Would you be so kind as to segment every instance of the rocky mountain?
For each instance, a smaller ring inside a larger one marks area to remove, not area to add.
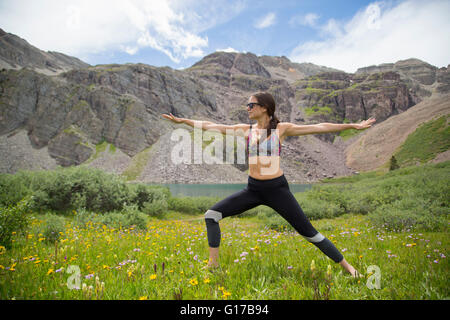
[[[257,56],[253,54],[217,52],[205,57],[191,67],[184,70],[174,70],[168,67],[160,68],[142,64],[104,65],[90,66],[77,59],[60,54],[40,51],[18,37],[2,31],[0,55],[0,144],[0,172],[15,172],[21,169],[44,169],[83,164],[123,175],[129,180],[161,183],[246,183],[248,164],[242,163],[216,164],[195,164],[198,151],[191,143],[175,141],[174,130],[182,127],[193,136],[191,127],[172,123],[162,118],[160,113],[170,113],[182,117],[230,124],[250,122],[244,105],[250,95],[258,91],[267,91],[273,94],[277,103],[277,116],[281,121],[309,124],[323,122],[356,122],[373,116],[377,118],[377,124],[369,130],[354,132],[352,139],[346,140],[339,133],[290,137],[282,145],[283,158],[280,164],[290,182],[297,183],[309,183],[325,177],[349,175],[362,168],[359,164],[349,167],[345,150],[351,142],[367,134],[378,125],[393,116],[403,113],[418,103],[436,95],[445,96],[450,92],[449,68],[438,69],[417,59],[359,69],[354,75],[308,63],[294,63],[285,57]],[[174,146],[182,143],[191,151],[191,163],[173,163]],[[207,148],[207,142],[200,142],[200,150]]]
[[[75,68],[84,68],[90,65],[74,57],[68,56],[64,54],[56,52],[45,52],[31,45],[25,40],[13,34],[6,32],[0,28],[0,69],[4,68],[9,69],[20,69],[25,67],[49,75],[57,74]]]

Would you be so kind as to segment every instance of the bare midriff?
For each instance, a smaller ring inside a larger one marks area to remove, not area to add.
[[[256,179],[260,180],[264,180],[273,179],[282,176],[283,172],[280,167],[280,155],[273,155],[271,156],[253,156],[249,157],[249,176]]]

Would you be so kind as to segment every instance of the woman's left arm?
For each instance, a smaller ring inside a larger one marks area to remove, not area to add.
[[[376,120],[375,118],[369,118],[371,119],[361,121],[360,123],[342,124],[326,123],[322,123],[311,125],[298,125],[290,123],[282,123],[285,127],[285,136],[297,136],[311,134],[327,133],[343,131],[343,130],[352,129],[362,130],[370,127]]]

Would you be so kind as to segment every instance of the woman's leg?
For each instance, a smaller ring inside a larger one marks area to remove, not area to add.
[[[220,201],[210,208],[205,214],[205,221],[207,232],[210,256],[209,265],[212,266],[218,266],[219,249],[221,237],[221,233],[219,225],[219,221],[223,218],[239,214],[259,205],[262,204],[262,200],[257,192],[249,190],[247,187],[235,193]]]
[[[355,276],[356,270],[347,262],[339,251],[332,242],[315,229],[304,213],[294,196],[290,191],[286,180],[284,184],[276,188],[264,190],[264,204],[270,207],[276,211],[293,226],[294,229],[307,240],[312,243],[322,251],[326,255],[335,262],[340,264],[343,268],[354,276]]]

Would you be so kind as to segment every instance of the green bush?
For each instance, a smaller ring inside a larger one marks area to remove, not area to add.
[[[142,210],[146,205],[147,203],[151,203],[156,200],[163,200],[167,202],[167,199],[171,196],[169,187],[155,186],[150,186],[143,184],[130,184],[129,189],[131,194],[130,196],[131,200],[130,203],[137,205],[138,209]]]
[[[138,209],[142,210],[146,203],[151,203],[155,200],[166,200],[171,197],[169,188],[158,186],[150,186],[143,184],[128,184],[120,176],[106,173],[100,170],[82,166],[77,167],[61,168],[55,170],[31,172],[23,171],[19,172],[14,175],[6,174],[0,174],[0,205],[12,205],[16,203],[26,195],[33,195],[33,208],[37,211],[69,212],[83,208],[93,212],[103,212],[119,211],[123,209],[125,205],[137,205]],[[158,207],[163,203],[159,202]]]
[[[65,228],[65,220],[63,217],[53,214],[45,214],[43,217],[44,223],[39,229],[39,233],[41,233],[45,239],[46,242],[54,243],[55,241],[59,240],[61,234],[60,233],[64,232]]]
[[[126,183],[116,176],[111,174],[107,174],[99,170],[82,167],[74,167],[50,171],[41,179],[40,184],[34,192],[35,197],[35,206],[41,210],[68,211],[84,208],[93,211],[105,212],[122,209],[124,203],[128,201],[129,192]]]
[[[191,214],[196,214],[200,213],[194,201],[191,197],[173,197],[169,199],[168,200],[169,209],[172,210],[184,213]]]
[[[105,212],[122,209],[124,203],[132,202],[128,188],[125,182],[115,175],[105,173],[100,170],[83,167],[74,167],[48,171],[44,174],[28,173],[32,178],[28,178],[28,182],[33,192],[34,198],[34,207],[40,211],[48,210],[59,211],[69,211],[84,208],[93,211]]]
[[[25,198],[17,203],[15,206],[0,207],[0,245],[6,248],[10,248],[12,244],[12,238],[13,232],[19,234],[24,232],[28,228],[30,219],[29,215],[30,207],[30,198]]]
[[[94,213],[89,211],[84,208],[79,208],[76,212],[73,220],[75,225],[81,228],[82,228],[86,227],[89,222],[93,222],[96,218],[97,214]]]
[[[143,213],[138,210],[136,205],[131,205],[129,206],[125,206],[124,210],[120,212],[115,212],[99,214],[94,216],[92,221],[95,223],[99,223],[115,228],[123,228],[128,229],[133,227],[139,230],[145,230],[147,225],[147,216]]]
[[[188,214],[203,214],[216,203],[222,199],[218,197],[172,197],[168,199],[168,209]]]
[[[120,212],[112,212],[108,213],[104,213],[96,215],[92,217],[92,222],[97,224],[101,224],[114,228],[118,229],[123,227],[126,226],[126,220],[124,214]]]
[[[321,200],[314,201],[306,201],[301,204],[301,207],[306,216],[310,219],[313,220],[328,218],[334,218],[341,215],[345,213],[345,210],[337,204],[332,202],[329,202]]]
[[[0,174],[0,206],[13,206],[21,200],[27,196],[31,195],[31,191],[23,180],[19,175]]]
[[[449,208],[444,208],[435,203],[431,203],[427,200],[419,198],[405,198],[396,202],[382,205],[368,215],[370,219],[376,226],[384,228],[391,231],[402,231],[406,229],[426,231],[441,231],[446,229],[448,225],[448,220]]]
[[[136,205],[132,205],[130,206],[126,206],[123,213],[125,217],[125,223],[124,227],[127,228],[133,227],[133,226],[137,229],[141,230],[145,230],[147,225],[147,216],[143,213],[139,211]]]
[[[147,214],[151,216],[160,218],[164,216],[168,209],[168,205],[166,200],[164,199],[157,199],[150,202],[148,202],[144,203],[143,213]]]

